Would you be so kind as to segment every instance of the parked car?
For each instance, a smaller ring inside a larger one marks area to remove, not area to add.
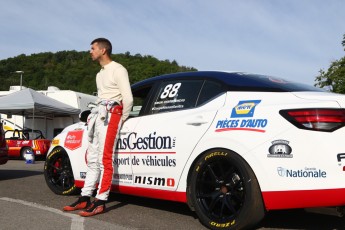
[[[51,140],[45,138],[40,130],[34,130],[28,129],[20,130],[17,129],[13,130],[8,130],[5,132],[6,140],[8,147],[8,154],[10,158],[18,158],[25,159],[25,153],[28,151],[32,151],[36,157],[41,158],[45,158],[51,144]]]
[[[0,121],[0,165],[5,164],[7,163],[8,159],[8,149],[7,144],[5,138],[5,134],[3,129],[3,125]]]
[[[345,96],[327,92],[317,88],[269,76],[243,73],[201,71],[158,76],[133,84],[134,105],[130,117],[121,128],[114,161],[116,168],[113,176],[112,191],[128,194],[187,203],[196,213],[202,223],[210,229],[246,229],[257,225],[262,219],[267,211],[271,210],[327,206],[338,207],[345,206],[345,147],[343,140],[345,133]],[[46,181],[50,189],[57,194],[72,194],[82,187],[87,170],[85,156],[88,142],[85,123],[81,122],[63,129],[65,130],[53,139],[45,164],[44,172]]]

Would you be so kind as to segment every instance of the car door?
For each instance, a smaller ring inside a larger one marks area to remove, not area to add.
[[[137,125],[141,118],[140,114],[143,114],[144,106],[148,100],[151,92],[152,84],[150,84],[140,88],[132,90],[134,100],[132,109],[127,120],[123,124],[121,128],[116,146],[114,164],[115,168],[113,176],[113,184],[117,185],[128,186],[133,186],[133,170],[132,172],[133,158],[131,152],[135,139],[136,134],[135,129]]]
[[[134,132],[130,134],[130,144],[129,148],[131,152],[131,159],[133,174],[133,180],[134,186],[149,188],[169,190],[176,190],[179,177],[188,158],[196,145],[206,131],[210,126],[216,114],[218,108],[224,105],[225,99],[225,95],[219,95],[222,91],[221,84],[196,79],[194,80],[169,80],[161,82],[155,89],[146,107],[145,116],[141,116],[135,123]],[[213,100],[207,101],[210,97],[214,97]]]

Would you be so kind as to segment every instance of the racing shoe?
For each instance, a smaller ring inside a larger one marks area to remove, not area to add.
[[[86,196],[83,196],[79,197],[77,201],[70,205],[66,206],[63,207],[63,210],[66,211],[73,211],[87,208],[91,205],[90,198],[91,197]]]
[[[79,212],[79,215],[85,217],[87,217],[99,214],[104,212],[105,210],[105,201],[103,200],[95,199],[88,208],[84,211]]]

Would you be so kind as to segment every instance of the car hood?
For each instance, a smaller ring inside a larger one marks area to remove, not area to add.
[[[341,94],[334,93],[330,92],[292,92],[295,96],[299,98],[311,100],[328,101],[333,101],[337,102],[340,106],[340,107],[345,108],[345,95]]]

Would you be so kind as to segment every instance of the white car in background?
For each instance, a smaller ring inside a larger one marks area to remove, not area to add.
[[[256,226],[264,216],[266,211],[284,209],[331,206],[340,207],[345,205],[345,146],[343,141],[345,136],[345,96],[327,92],[311,87],[268,76],[243,73],[201,71],[164,75],[148,79],[133,85],[134,105],[130,118],[123,124],[117,144],[115,164],[116,170],[113,176],[112,191],[127,194],[187,203],[194,210],[203,224],[212,229],[242,229]],[[68,127],[60,134],[53,139],[46,161],[44,172],[47,183],[51,190],[57,194],[72,194],[82,187],[86,173],[85,157],[87,146],[86,127],[84,121]]]

